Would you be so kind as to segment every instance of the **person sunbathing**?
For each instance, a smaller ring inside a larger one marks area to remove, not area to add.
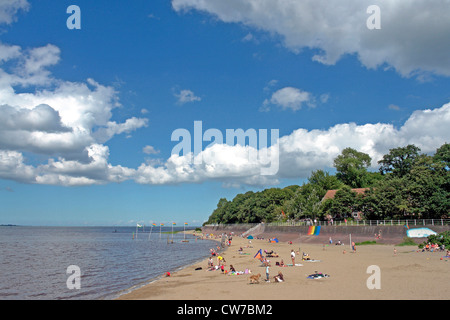
[[[282,273],[281,274],[281,270],[278,274],[279,275],[274,276],[275,283],[276,282],[282,282],[284,281],[284,277]]]

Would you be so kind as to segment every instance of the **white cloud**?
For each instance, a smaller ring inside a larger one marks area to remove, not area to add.
[[[312,60],[332,66],[345,54],[355,54],[366,68],[376,68],[387,65],[395,68],[397,72],[406,77],[416,76],[420,78],[429,73],[450,76],[450,40],[450,19],[448,19],[449,1],[409,0],[378,0],[376,3],[381,9],[381,30],[369,30],[365,24],[370,15],[366,11],[369,6],[375,3],[371,0],[344,0],[340,1],[314,0],[291,1],[287,0],[230,0],[225,3],[221,0],[172,0],[172,6],[175,11],[184,12],[194,9],[210,14],[227,23],[239,23],[258,30],[264,30],[271,34],[281,36],[282,44],[294,52],[299,52],[304,48],[313,49]]]
[[[36,172],[35,168],[29,165],[24,164],[24,159],[23,155],[19,152],[6,150],[0,150],[0,178],[4,179],[12,180],[20,182],[29,183],[35,182]]]
[[[175,93],[175,97],[176,96],[178,100],[176,101],[180,104],[184,104],[190,102],[201,101],[201,98],[195,95],[191,90],[185,89],[183,91],[182,89],[179,93]]]
[[[0,131],[9,130],[32,131],[55,132],[66,132],[71,130],[64,127],[61,123],[61,119],[58,112],[49,106],[44,104],[40,104],[32,109],[16,108],[6,105],[0,105]]]
[[[399,111],[401,109],[398,105],[392,104],[391,104],[387,107],[391,110]]]
[[[18,46],[7,45],[0,43],[0,64],[11,59],[16,57],[20,55],[20,50],[22,49]]]
[[[47,68],[59,62],[60,49],[52,45],[23,50],[18,46],[0,44],[0,48],[6,48],[0,55],[0,178],[29,183],[37,183],[67,185],[79,185],[99,183],[119,182],[130,178],[135,170],[108,164],[109,148],[102,144],[121,132],[128,134],[135,130],[147,126],[148,119],[132,117],[121,123],[111,120],[113,109],[120,106],[116,91],[111,87],[104,86],[91,79],[84,82],[71,82],[55,79]],[[27,159],[23,156],[24,152],[39,155],[39,159],[47,159],[47,163],[29,165]],[[2,62],[8,62],[8,70],[2,69]],[[15,86],[21,87],[20,92],[16,92]]]
[[[319,102],[320,103],[325,104],[329,98],[329,94],[321,94],[318,98],[314,95],[309,92],[293,87],[285,87],[272,93],[271,98],[264,100],[262,105],[258,111],[265,112],[270,111],[270,106],[273,105],[285,110],[289,109],[293,111],[297,111],[301,109],[305,104],[310,108],[315,108]],[[272,80],[264,89],[266,92],[278,82]]]
[[[0,3],[0,24],[9,24],[15,21],[17,12],[21,10],[26,11],[29,9],[29,3],[25,0],[1,0]]]
[[[128,119],[123,123],[118,123],[114,121],[108,121],[105,127],[101,127],[95,132],[92,135],[97,142],[103,143],[111,139],[115,135],[123,133],[129,133],[138,129],[142,127],[146,127],[148,123],[148,119],[132,117]]]
[[[255,44],[259,44],[260,42],[256,37],[255,35],[254,35],[250,32],[246,34],[241,40],[241,41],[245,43],[246,42],[250,42]]]
[[[131,117],[120,123],[111,120],[113,110],[120,105],[114,88],[101,85],[90,78],[85,82],[71,82],[55,79],[47,68],[59,60],[59,49],[50,45],[25,51],[16,46],[2,45],[6,50],[1,57],[2,61],[8,61],[9,70],[4,70],[0,61],[0,178],[28,183],[61,185],[65,186],[115,183],[129,180],[144,184],[200,183],[207,181],[219,181],[228,186],[277,184],[281,178],[306,178],[312,170],[332,167],[333,159],[347,146],[369,154],[373,158],[372,166],[377,167],[376,161],[391,148],[414,143],[428,154],[450,139],[450,103],[439,108],[415,111],[400,129],[385,123],[358,125],[351,123],[338,124],[326,130],[312,130],[298,129],[280,138],[277,143],[269,148],[270,154],[279,158],[279,171],[274,175],[261,175],[263,168],[267,168],[268,162],[262,156],[267,149],[258,150],[255,157],[249,162],[249,156],[257,151],[248,146],[215,143],[197,154],[172,155],[167,160],[149,161],[135,168],[109,164],[109,149],[104,143],[120,133],[128,134],[149,124],[146,118]],[[313,104],[316,99],[312,94],[293,87],[284,87],[272,93],[269,103],[287,109],[297,110],[304,104]],[[23,154],[38,154],[42,162],[32,164]],[[152,146],[145,146],[142,152],[150,154],[157,152]],[[26,91],[31,82],[40,85]],[[273,89],[277,82],[271,81],[267,87]],[[13,88],[18,85],[23,87],[20,93]],[[196,97],[193,93],[180,96],[185,97]],[[324,102],[328,96],[322,95],[319,99]]]
[[[25,59],[23,67],[24,70],[27,75],[35,74],[43,71],[43,69],[49,66],[54,65],[58,63],[60,58],[60,49],[54,45],[48,44],[48,45],[31,49]]]
[[[344,148],[351,147],[369,154],[372,159],[372,169],[378,169],[377,161],[392,148],[414,144],[421,148],[422,152],[431,154],[440,146],[450,139],[450,102],[442,107],[428,110],[418,110],[413,113],[403,126],[397,129],[391,124],[382,123],[359,125],[352,123],[337,124],[325,130],[314,130],[298,129],[287,135],[280,137],[277,148],[270,147],[272,152],[278,152],[279,162],[279,171],[275,176],[261,175],[261,168],[268,164],[258,157],[257,161],[249,161],[249,146],[218,144],[208,147],[194,157],[192,153],[181,155],[176,154],[157,166],[149,163],[143,164],[136,170],[134,179],[137,183],[148,184],[200,183],[206,181],[220,181],[227,186],[235,186],[244,184],[261,186],[276,185],[281,178],[291,178],[296,179],[307,178],[313,170],[332,168],[334,158],[340,154]],[[196,158],[203,159],[196,164]]]
[[[330,97],[330,94],[323,94],[318,98],[320,98],[320,102],[323,103],[327,103]]]
[[[280,89],[273,93],[270,100],[265,100],[264,105],[270,103],[280,107],[283,109],[290,109],[294,111],[301,109],[303,103],[307,103],[312,107],[311,101],[312,97],[310,93],[293,87],[286,87],[281,89]]]
[[[79,116],[78,121],[68,122],[54,109],[47,105],[26,109],[25,107],[14,109],[10,106],[2,106],[4,113],[0,119],[3,127],[0,137],[4,138],[4,131],[12,129],[14,124],[24,132],[36,134],[40,138],[29,139],[27,143],[11,142],[12,146],[0,146],[0,178],[29,183],[51,184],[68,186],[112,183],[131,180],[141,184],[159,184],[199,183],[207,181],[220,181],[226,186],[235,186],[244,184],[261,186],[276,185],[281,178],[307,178],[313,170],[332,167],[334,158],[347,146],[369,154],[372,158],[372,166],[376,169],[378,160],[391,148],[415,143],[423,152],[432,153],[438,147],[450,139],[450,103],[439,108],[415,111],[403,125],[397,129],[393,125],[382,123],[359,125],[352,123],[338,124],[325,130],[312,130],[298,129],[287,135],[280,137],[277,144],[270,146],[270,152],[279,159],[279,171],[273,176],[261,175],[261,169],[268,166],[261,156],[262,150],[258,150],[256,161],[249,161],[249,154],[253,149],[249,146],[221,144],[217,143],[208,147],[195,156],[191,152],[183,155],[174,154],[164,161],[150,161],[142,164],[136,169],[108,163],[109,148],[97,141],[110,138],[115,135],[144,126],[146,122],[133,117],[121,124],[109,121],[103,123],[103,139],[91,135],[81,129],[95,128],[96,121],[91,122]],[[21,152],[25,150],[50,154],[51,146],[62,155],[56,159],[49,156],[47,163],[33,166],[28,164]],[[73,135],[83,138],[76,149],[73,144],[67,144],[67,151],[60,144],[64,141],[74,141]],[[143,148],[144,153],[156,153],[155,149],[149,145]],[[113,106],[106,104],[109,114]],[[23,101],[35,101],[28,96]],[[56,93],[46,94],[51,99]],[[18,114],[23,114],[23,119],[19,120]],[[89,104],[83,106],[91,111]]]
[[[147,145],[144,148],[143,146],[142,152],[146,154],[156,154],[160,153],[160,151],[155,149],[153,146]]]

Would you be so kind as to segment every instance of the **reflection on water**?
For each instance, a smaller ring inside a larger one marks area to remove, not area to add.
[[[116,297],[118,293],[135,286],[140,286],[168,271],[193,263],[209,255],[209,249],[215,246],[213,242],[205,240],[196,241],[192,235],[185,235],[189,242],[181,242],[184,238],[183,234],[173,234],[173,244],[166,243],[172,239],[172,234],[159,234],[159,230],[152,233],[138,233],[137,240],[132,237],[135,228],[131,227],[0,227],[0,299],[110,299]],[[68,290],[66,282],[71,275],[65,272],[70,265],[77,265],[81,271],[81,290]]]

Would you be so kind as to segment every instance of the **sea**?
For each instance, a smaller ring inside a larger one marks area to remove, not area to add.
[[[210,255],[210,249],[217,247],[217,241],[197,239],[190,233],[172,233],[172,227],[162,227],[161,232],[159,226],[145,229],[133,227],[53,227],[21,226],[0,226],[0,300],[112,300],[160,278],[167,272],[173,272],[202,260]],[[174,227],[174,231],[183,230],[183,227]]]

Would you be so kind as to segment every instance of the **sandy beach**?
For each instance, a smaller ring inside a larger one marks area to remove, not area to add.
[[[221,253],[226,262],[225,270],[229,270],[231,264],[237,272],[250,269],[252,275],[261,274],[260,284],[249,284],[249,274],[240,275],[224,274],[220,270],[208,271],[208,259],[189,266],[172,274],[168,277],[163,277],[141,288],[119,297],[120,300],[290,300],[359,300],[450,300],[450,259],[444,257],[446,252],[418,252],[417,246],[371,245],[358,245],[354,254],[347,242],[344,246],[330,245],[291,243],[285,242],[269,243],[268,239],[262,240],[250,240],[234,236],[231,245]],[[279,256],[267,258],[270,262],[270,282],[266,282],[265,267],[254,257],[259,249],[275,252]],[[285,264],[291,264],[290,251],[296,252],[295,264],[302,265],[282,267],[275,265],[283,259]],[[327,279],[308,279],[307,276],[316,272],[330,275]],[[303,252],[308,253],[316,262],[302,261],[301,257]],[[284,276],[284,282],[275,282],[273,277],[281,271]],[[368,289],[368,281],[370,287],[379,284],[379,288]],[[217,265],[217,258],[213,256],[213,262]],[[372,266],[379,271],[374,273]]]

